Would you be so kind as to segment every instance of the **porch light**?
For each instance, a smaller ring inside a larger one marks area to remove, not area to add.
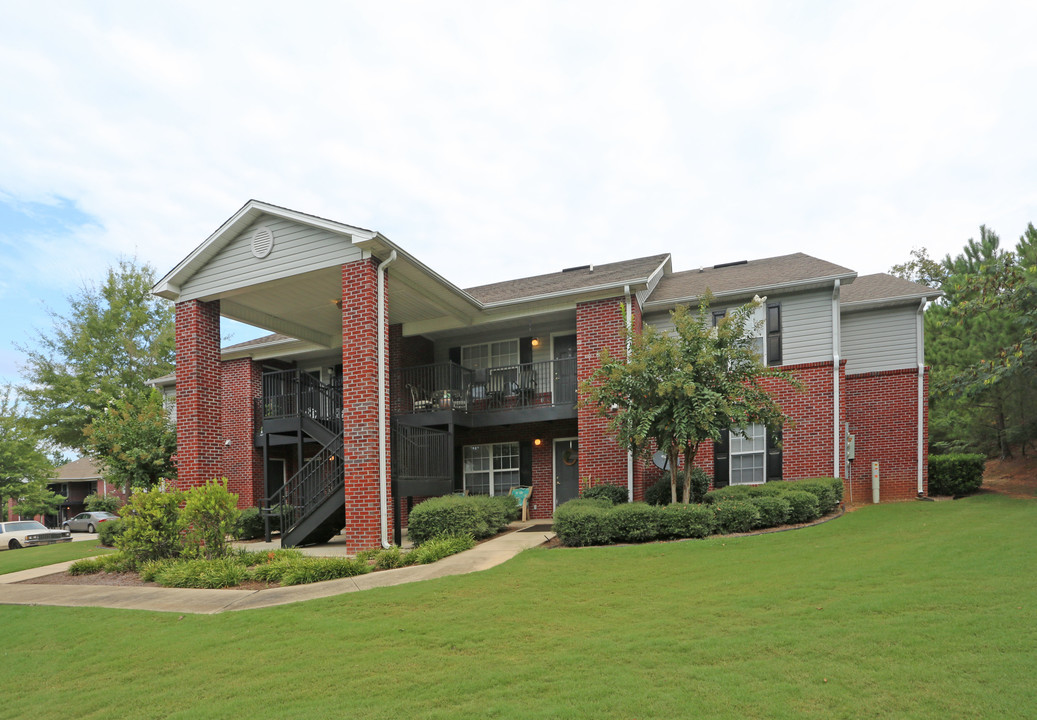
[[[540,346],[540,338],[538,337],[533,337],[531,341],[531,347],[536,348]]]
[[[543,442],[541,438],[535,438],[533,441],[533,445],[538,447],[542,445],[542,441]]]

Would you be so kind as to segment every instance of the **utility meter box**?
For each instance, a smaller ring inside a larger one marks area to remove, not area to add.
[[[846,435],[846,440],[845,449],[846,459],[851,461],[855,459],[855,435],[851,434]]]

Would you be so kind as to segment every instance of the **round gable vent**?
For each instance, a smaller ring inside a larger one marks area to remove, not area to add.
[[[266,226],[262,226],[254,232],[251,242],[251,250],[254,257],[261,259],[266,257],[272,252],[274,238],[271,230]]]

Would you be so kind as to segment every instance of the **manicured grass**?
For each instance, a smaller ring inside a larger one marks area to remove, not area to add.
[[[4,574],[107,553],[114,550],[99,546],[96,541],[74,542],[4,551],[0,552],[0,575]]]
[[[41,707],[75,707],[77,718],[204,718],[284,716],[314,718],[1030,718],[1037,713],[1037,502],[982,496],[954,502],[910,503],[865,508],[823,525],[795,532],[625,547],[535,550],[486,572],[244,613],[198,616],[82,608],[0,607],[4,639],[0,687],[18,687],[1,701],[5,717],[29,717]],[[76,673],[54,657],[75,658]]]

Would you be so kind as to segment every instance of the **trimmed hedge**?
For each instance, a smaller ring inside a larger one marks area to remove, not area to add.
[[[612,505],[626,504],[629,499],[627,489],[618,485],[606,484],[601,484],[586,488],[579,496],[584,499],[608,499]]]
[[[946,455],[929,455],[928,460],[928,495],[951,495],[955,497],[962,497],[976,492],[981,487],[985,465],[985,457],[980,454],[950,454]]]
[[[758,526],[760,519],[760,513],[755,504],[749,500],[726,499],[714,504],[717,531],[722,534],[748,532]]]
[[[625,503],[616,506],[608,511],[606,517],[610,537],[613,542],[634,543],[646,542],[658,539],[660,532],[660,508],[642,503]]]
[[[611,508],[608,500],[596,499],[577,499],[566,502],[555,510],[553,529],[563,544],[573,547],[607,544],[611,542],[611,533],[605,516]]]
[[[757,509],[759,513],[759,519],[756,528],[768,528],[780,526],[786,524],[791,513],[791,505],[788,500],[777,494],[755,496],[750,501]]]
[[[788,522],[792,524],[811,522],[821,517],[817,496],[804,490],[791,490],[781,495],[790,505],[790,511]]]
[[[513,497],[505,495],[493,497],[485,496],[445,496],[426,500],[412,508],[408,520],[408,536],[417,545],[439,536],[457,536],[470,535],[477,540],[494,535],[506,528],[518,515],[519,509]]]
[[[259,508],[252,507],[242,510],[239,515],[233,531],[234,537],[239,540],[249,540],[264,537],[265,533],[265,524]]]
[[[660,509],[659,514],[660,539],[702,538],[712,534],[715,528],[715,511],[712,506],[699,504],[671,504]]]

